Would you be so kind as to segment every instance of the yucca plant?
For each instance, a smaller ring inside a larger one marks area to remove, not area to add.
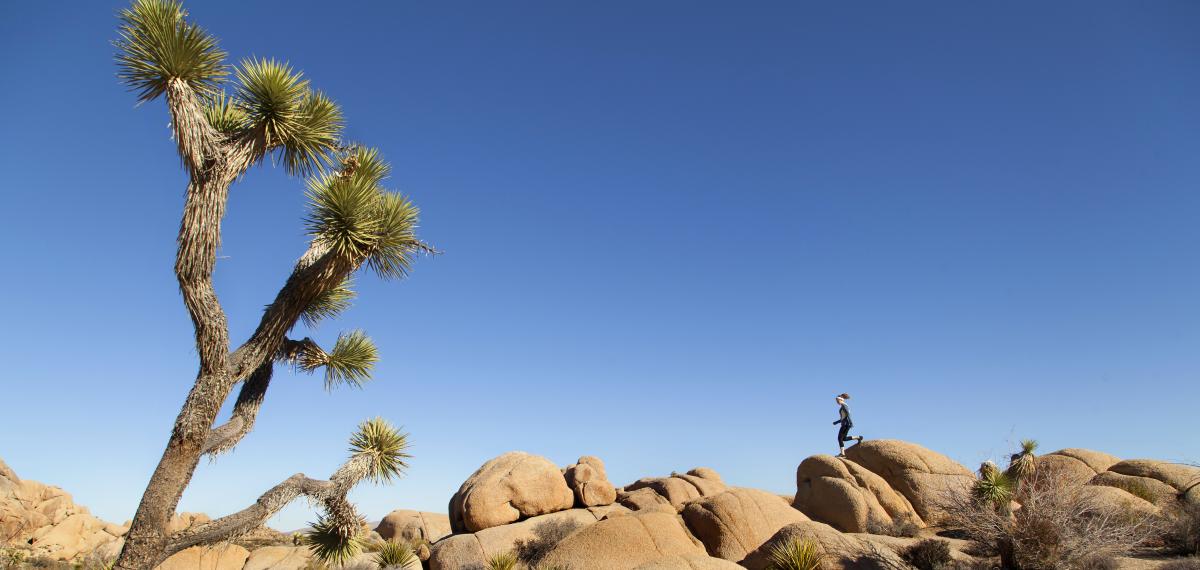
[[[810,539],[799,539],[793,538],[772,548],[770,552],[770,570],[817,570],[822,568],[825,556],[819,544]]]
[[[983,504],[988,505],[994,510],[1000,512],[1009,512],[1014,491],[1014,484],[1012,478],[1006,473],[999,470],[991,461],[982,464],[979,473],[980,477],[972,484],[972,494],[976,500]]]
[[[1036,468],[1036,458],[1034,454],[1038,446],[1037,440],[1027,439],[1021,441],[1021,450],[1011,456],[1009,465],[1006,472],[1010,479],[1019,484],[1024,479],[1032,475]]]
[[[381,570],[389,568],[407,568],[414,564],[420,565],[418,559],[411,545],[407,543],[392,540],[388,540],[380,544],[375,557],[375,561]]]
[[[517,566],[518,562],[518,558],[515,553],[508,551],[495,554],[488,559],[487,564],[487,570],[514,570]]]
[[[382,482],[396,478],[407,466],[407,436],[381,419],[365,421],[351,439],[351,457],[326,482],[296,475],[275,486],[243,511],[169,535],[167,526],[201,457],[227,453],[251,431],[277,364],[288,363],[303,372],[323,371],[324,388],[364,385],[379,357],[376,347],[362,331],[342,332],[328,351],[309,338],[288,337],[300,320],[311,328],[343,314],[354,297],[352,277],[364,267],[384,279],[404,277],[417,255],[434,251],[415,236],[419,211],[408,198],[382,187],[390,169],[378,151],[342,141],[343,116],[340,107],[287,61],[252,57],[230,67],[215,37],[191,21],[178,0],[136,0],[119,14],[116,61],[119,79],[134,92],[139,104],[165,98],[177,151],[188,175],[174,271],[194,329],[199,371],[137,510],[115,567],[148,570],[183,548],[230,540],[257,527],[294,499],[304,495],[324,512],[301,539],[321,561],[343,561],[361,548],[361,520],[345,495],[362,480]],[[310,241],[273,301],[267,305],[253,334],[240,345],[231,344],[227,320],[213,286],[213,274],[230,187],[252,168],[269,162],[281,164],[289,175],[304,177],[309,208],[304,221]],[[229,421],[215,426],[217,415],[240,384]]]

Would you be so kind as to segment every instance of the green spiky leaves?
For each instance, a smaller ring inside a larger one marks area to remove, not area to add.
[[[150,101],[163,94],[171,80],[184,80],[198,94],[209,96],[216,94],[219,84],[228,73],[223,63],[226,53],[219,48],[216,39],[197,25],[186,21],[187,14],[178,0],[136,0],[130,8],[120,11],[119,38],[113,43],[117,49],[118,78],[138,94],[139,102]]]
[[[1021,448],[1021,454],[1026,455],[1031,455],[1035,452],[1039,445],[1037,441],[1032,439],[1025,439],[1020,442]]]
[[[486,565],[487,570],[516,570],[519,560],[515,553],[508,551],[496,553],[489,558]]]
[[[301,539],[302,544],[306,545],[315,557],[325,563],[333,565],[342,564],[360,553],[363,547],[363,519],[356,517],[339,517],[328,515],[319,515],[317,521],[310,524],[310,529],[304,533]]]
[[[325,384],[328,389],[344,383],[358,387],[370,378],[370,374],[374,365],[378,360],[378,353],[374,344],[366,334],[358,329],[339,336],[325,363]]]
[[[301,370],[311,373],[318,368],[325,367],[324,380],[326,389],[330,390],[342,384],[358,387],[370,379],[371,370],[379,358],[375,345],[365,333],[359,330],[340,334],[332,350],[327,352],[314,342],[307,338],[293,351],[284,355]]]
[[[309,179],[310,211],[306,221],[310,235],[340,256],[357,263],[364,263],[383,278],[398,278],[407,275],[416,254],[431,249],[418,239],[415,232],[419,219],[419,209],[401,194],[386,191],[379,185],[390,169],[374,150],[354,149],[342,157],[340,170],[336,173],[326,173]]]
[[[247,117],[244,111],[236,105],[233,98],[222,92],[209,100],[204,108],[205,117],[209,124],[217,131],[225,135],[231,135],[242,131],[247,125]]]
[[[336,317],[349,308],[356,295],[352,288],[353,280],[349,277],[337,286],[325,291],[316,297],[302,313],[301,318],[309,328],[314,328],[320,321]]]
[[[1012,500],[1015,486],[1013,481],[1008,474],[1002,472],[992,464],[988,463],[992,468],[981,468],[980,478],[976,480],[972,488],[972,493],[976,500],[989,505],[998,510],[1007,509],[1010,502]]]
[[[810,539],[793,539],[775,546],[770,552],[771,568],[783,570],[817,570],[822,567],[825,556],[819,544]]]
[[[236,71],[238,84],[235,94],[238,107],[246,116],[252,129],[261,129],[268,148],[280,149],[283,164],[290,174],[308,174],[314,171],[337,149],[343,123],[341,109],[323,93],[312,91],[308,80],[286,63],[271,59],[249,59],[242,62]]]
[[[385,482],[401,475],[408,467],[407,460],[412,456],[406,452],[409,447],[408,435],[398,430],[381,417],[362,422],[350,441],[350,451],[356,456],[363,456],[370,459],[367,478],[376,482]]]
[[[411,545],[407,543],[391,540],[387,540],[380,544],[375,556],[375,561],[378,567],[382,569],[393,568],[406,568],[414,564],[419,565],[419,561]]]

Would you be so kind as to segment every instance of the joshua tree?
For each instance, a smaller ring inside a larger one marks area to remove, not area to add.
[[[386,279],[405,276],[415,255],[433,251],[415,236],[418,211],[408,199],[380,187],[390,168],[375,150],[341,142],[342,115],[338,106],[284,62],[249,58],[233,68],[234,81],[226,84],[230,71],[214,37],[192,22],[177,0],[137,0],[120,14],[119,38],[115,42],[120,80],[136,92],[139,104],[165,97],[177,150],[188,176],[174,272],[193,324],[200,369],[138,508],[116,568],[149,569],[183,548],[231,539],[257,527],[301,494],[325,510],[305,539],[319,557],[336,560],[356,551],[362,523],[345,494],[361,480],[388,481],[406,468],[407,437],[380,418],[363,422],[351,439],[351,457],[326,482],[296,474],[271,489],[245,510],[169,535],[168,524],[200,458],[230,451],[252,428],[277,363],[289,363],[308,373],[323,367],[326,387],[363,384],[377,359],[376,346],[361,332],[344,333],[328,352],[308,338],[296,340],[287,336],[300,319],[310,324],[338,315],[352,299],[350,276],[364,266]],[[306,178],[309,213],[305,221],[312,240],[247,341],[231,349],[225,314],[214,289],[212,278],[229,188],[248,170],[270,157],[291,175]],[[229,421],[214,427],[218,413],[239,382],[241,387]]]

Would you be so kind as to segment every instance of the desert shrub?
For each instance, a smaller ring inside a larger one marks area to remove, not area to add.
[[[869,521],[866,529],[867,533],[878,535],[909,538],[917,536],[920,530],[917,524],[908,519],[896,519],[890,522],[886,522],[875,520]]]
[[[29,552],[21,549],[4,547],[0,547],[0,569],[5,570],[20,568],[24,563]]]
[[[1160,500],[1158,494],[1142,481],[1136,480],[1122,481],[1118,487],[1133,495],[1153,504],[1157,504]]]
[[[824,554],[819,546],[815,541],[806,539],[802,540],[791,539],[773,548],[770,553],[770,570],[818,570],[823,566]]]
[[[418,560],[411,545],[407,543],[391,540],[381,541],[375,552],[375,562],[381,569],[399,567],[405,567]]]
[[[1159,522],[1160,537],[1165,548],[1170,552],[1179,554],[1200,555],[1200,504],[1181,502],[1165,510]]]
[[[576,530],[581,526],[579,522],[569,519],[554,519],[540,522],[533,530],[534,538],[518,540],[514,544],[514,552],[518,560],[532,567],[536,566],[558,543]]]
[[[901,553],[903,559],[919,570],[940,570],[948,567],[952,561],[949,541],[934,539],[924,539],[904,549]]]
[[[515,570],[517,567],[518,559],[514,552],[509,551],[496,554],[489,558],[487,565],[487,570]]]
[[[981,477],[973,493],[950,494],[944,502],[950,526],[962,530],[970,539],[979,543],[982,551],[993,551],[999,553],[1003,567],[1030,570],[1043,570],[1080,567],[1085,560],[1098,556],[1111,557],[1128,552],[1152,534],[1153,527],[1149,518],[1101,503],[1068,476],[1052,468],[1040,468],[1023,473],[1017,486],[1003,481],[1007,476]],[[1022,506],[1014,511],[1009,509],[1008,494]]]

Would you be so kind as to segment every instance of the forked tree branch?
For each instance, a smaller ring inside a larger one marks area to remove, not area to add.
[[[262,494],[254,504],[238,512],[204,523],[199,524],[171,536],[168,541],[164,558],[189,547],[212,544],[237,538],[263,525],[280,510],[300,496],[305,496],[314,502],[322,504],[328,515],[343,520],[354,520],[358,518],[353,506],[346,498],[347,493],[359,482],[366,477],[372,460],[364,454],[355,454],[327,480],[316,480],[299,473],[292,476]]]

